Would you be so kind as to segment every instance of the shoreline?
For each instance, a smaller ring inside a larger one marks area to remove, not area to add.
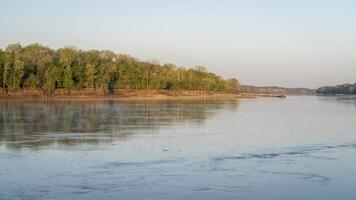
[[[45,95],[44,91],[36,90],[21,90],[14,92],[3,93],[5,92],[0,90],[0,100],[133,100],[137,101],[156,100],[190,100],[213,99],[241,99],[264,98],[278,98],[282,99],[288,97],[283,94],[275,94],[241,93],[225,93],[221,92],[180,90],[120,90],[116,90],[113,94],[109,94],[106,92],[100,92],[92,90],[73,90],[69,91],[65,90],[56,90],[50,95]],[[296,94],[294,95],[300,96],[300,94]]]
[[[0,100],[33,100],[37,99],[50,100],[113,100],[183,100],[206,99],[232,99],[251,98],[255,98],[259,95],[251,94],[226,93],[203,91],[196,91],[174,90],[116,90],[113,94],[109,94],[104,92],[98,92],[91,90],[74,90],[70,91],[58,90],[52,93],[52,95],[45,95],[44,92],[37,90],[24,90],[20,91],[12,92],[5,93],[0,91]]]

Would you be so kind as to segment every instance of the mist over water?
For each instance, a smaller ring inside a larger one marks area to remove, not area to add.
[[[317,97],[289,97],[285,99],[272,98],[208,100],[146,101],[90,100],[0,100],[0,199],[143,199],[224,199],[356,199],[356,193],[353,188],[356,178],[354,171],[356,164],[356,99],[350,96],[332,97]]]

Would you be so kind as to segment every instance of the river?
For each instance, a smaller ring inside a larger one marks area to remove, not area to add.
[[[348,96],[327,97],[309,96],[289,96],[285,99],[274,98],[146,101],[94,100],[38,100],[34,99],[20,100],[0,99],[0,199],[96,199],[174,199],[253,199],[287,199],[291,200],[308,199],[356,199],[356,97]]]

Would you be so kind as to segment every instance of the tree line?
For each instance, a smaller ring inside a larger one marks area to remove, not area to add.
[[[42,90],[50,93],[57,89],[66,89],[69,91],[75,89],[91,89],[101,91],[112,92],[117,89],[127,89],[131,90],[144,89],[183,90],[198,90],[222,92],[239,92],[240,85],[238,79],[225,79],[213,73],[207,71],[206,67],[200,66],[196,66],[192,68],[179,67],[172,64],[160,64],[157,60],[147,61],[142,61],[129,55],[117,54],[111,51],[105,50],[83,50],[70,46],[55,50],[39,44],[32,44],[25,46],[18,44],[10,44],[4,50],[0,49],[0,87],[6,91],[15,91],[23,89],[29,89]]]
[[[320,87],[317,91],[317,93],[322,94],[356,94],[356,83],[352,84],[348,83],[347,84],[343,84],[335,86],[328,86]]]
[[[295,95],[313,95],[315,94],[315,90],[304,88],[294,88],[274,87],[264,87],[245,85],[241,85],[240,88],[240,92],[243,93],[262,94],[276,94]]]

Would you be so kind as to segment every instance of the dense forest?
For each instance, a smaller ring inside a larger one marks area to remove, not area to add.
[[[245,85],[241,85],[240,88],[241,93],[261,94],[275,94],[294,95],[313,95],[315,94],[315,90],[304,88],[292,88],[274,87],[262,87]]]
[[[317,91],[318,94],[356,94],[356,83],[352,84],[346,83],[348,84],[344,84],[335,86],[327,86],[319,88]]]
[[[3,50],[0,49],[0,90],[8,92],[28,89],[35,90],[41,90],[46,94],[50,94],[54,91],[60,89],[68,91],[75,90],[90,89],[107,93],[111,93],[117,89],[126,89],[130,90],[145,89],[178,90],[194,90],[218,92],[239,92],[239,81],[236,79],[224,79],[213,73],[208,72],[204,66],[196,66],[192,68],[179,67],[172,64],[161,64],[157,61],[141,61],[138,59],[127,55],[119,54],[106,50],[101,51],[97,50],[83,50],[72,47],[67,47],[54,50],[39,44],[32,44],[23,47],[19,44],[10,44]]]

